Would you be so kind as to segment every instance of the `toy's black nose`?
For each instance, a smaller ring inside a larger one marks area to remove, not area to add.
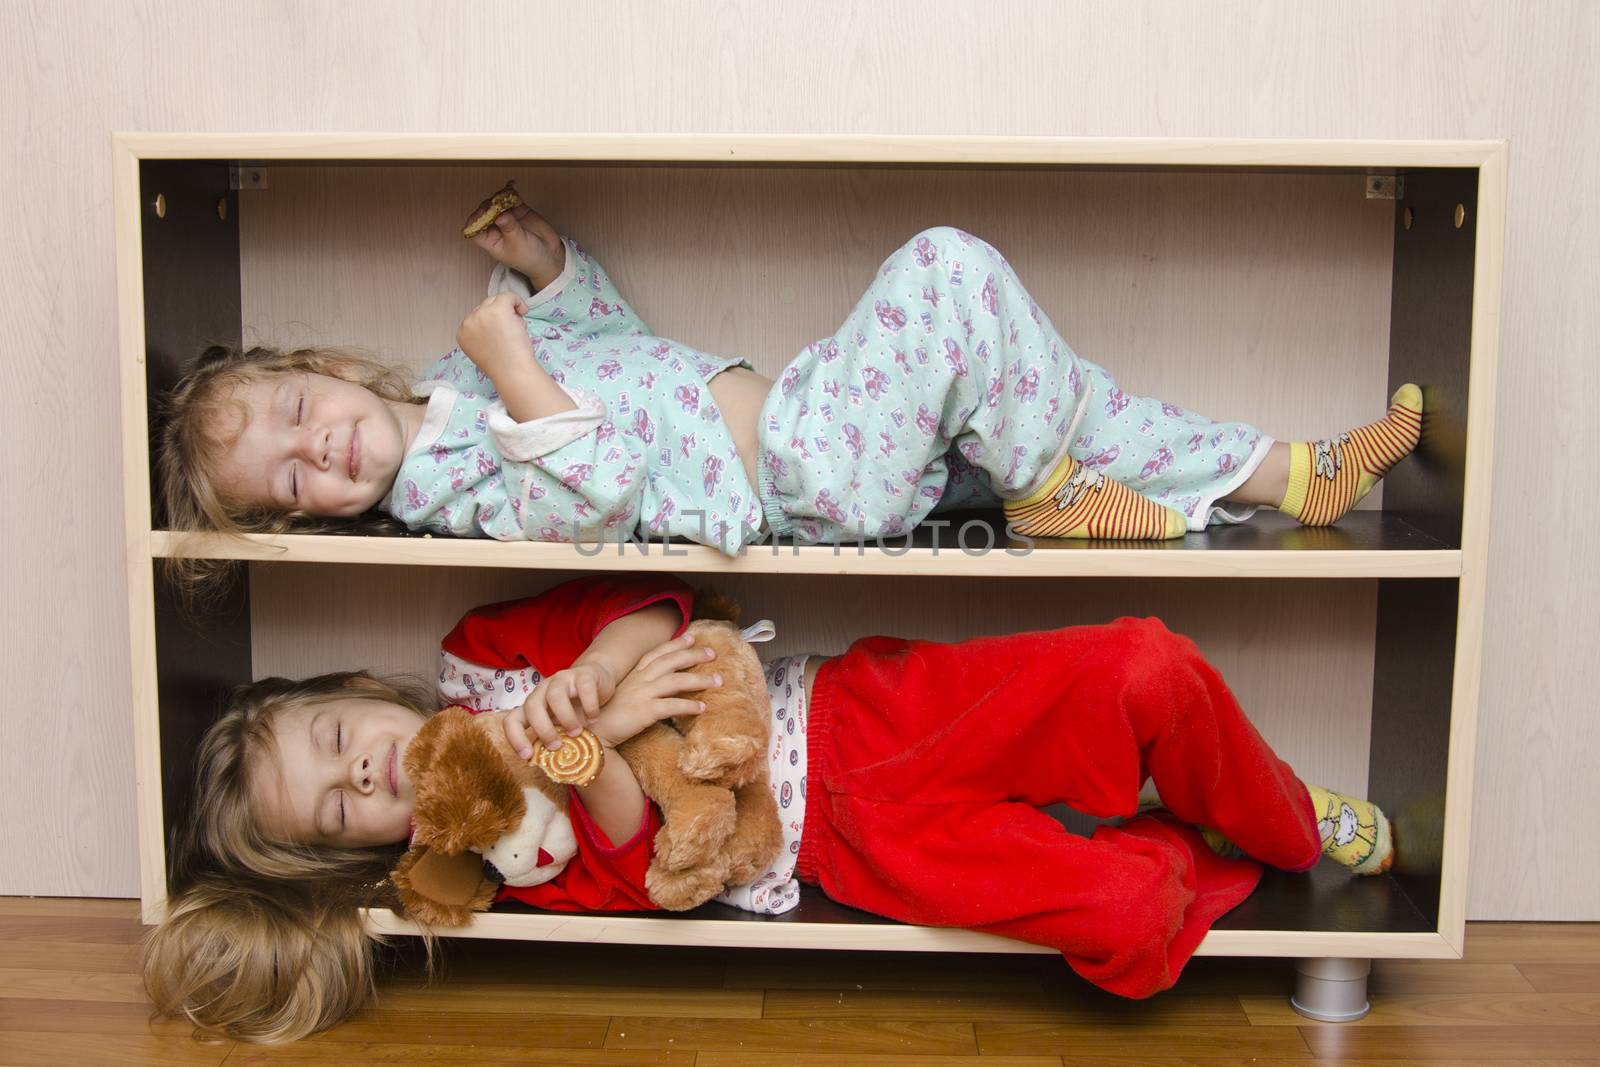
[[[485,859],[483,862],[483,872],[486,879],[498,885],[504,884],[505,879],[503,875],[491,861]]]

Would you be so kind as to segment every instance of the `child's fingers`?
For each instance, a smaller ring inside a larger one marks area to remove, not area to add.
[[[693,669],[705,665],[714,659],[714,651],[706,647],[698,647],[672,652],[658,659],[651,667],[650,677],[664,677],[676,672]]]
[[[548,694],[546,685],[540,684],[518,712],[507,717],[507,731],[510,738],[511,721],[520,717],[525,728],[520,723],[521,736],[528,745],[527,750],[517,749],[527,759],[533,756],[533,742],[527,739],[527,730],[531,730],[537,737],[539,742],[552,749],[558,747],[560,742],[560,731],[555,728],[545,707]]]
[[[723,679],[720,673],[713,672],[705,673],[683,670],[665,676],[657,681],[654,688],[655,693],[660,696],[721,687]]]
[[[537,706],[524,705],[529,725],[544,746],[553,750],[559,748],[562,742],[561,732],[553,722],[546,706],[542,703]]]
[[[570,679],[566,684],[559,685],[546,697],[546,706],[551,716],[568,735],[577,736],[584,728],[584,722],[578,711],[572,706],[572,692]]]
[[[600,709],[600,702],[598,692],[598,687],[592,675],[584,674],[577,679],[577,695],[586,718],[591,722],[598,717]]]
[[[645,669],[663,656],[678,650],[686,648],[692,645],[694,641],[694,634],[686,633],[653,648],[643,655],[635,666],[636,671]]]
[[[680,698],[668,698],[658,702],[656,709],[658,716],[657,721],[681,715],[698,715],[706,710],[705,702]]]
[[[531,759],[533,755],[533,744],[529,739],[524,709],[508,713],[503,723],[507,741],[515,752],[523,759]]]

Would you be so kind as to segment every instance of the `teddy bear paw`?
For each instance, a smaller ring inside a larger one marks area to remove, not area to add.
[[[685,871],[666,871],[658,862],[652,864],[646,872],[645,885],[651,901],[664,910],[684,912],[710,900],[722,891],[726,878],[726,863],[715,863]]]
[[[655,839],[655,863],[668,871],[681,872],[708,865],[718,857],[736,825],[735,801],[732,792],[707,787],[692,805],[681,801],[667,810],[667,816]]]
[[[691,735],[684,744],[678,756],[678,767],[686,777],[729,788],[735,788],[752,780],[762,768],[761,761],[765,755],[762,745],[752,738],[728,736],[704,739]]]

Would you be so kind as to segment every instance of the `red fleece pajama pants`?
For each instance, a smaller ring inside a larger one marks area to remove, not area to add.
[[[838,902],[911,923],[968,928],[1055,947],[1081,976],[1117,994],[1142,998],[1170,986],[1213,922],[1248,896],[1261,876],[1256,861],[1216,857],[1187,822],[1216,828],[1257,860],[1291,870],[1307,869],[1321,856],[1315,817],[1306,789],[1248,722],[1227,686],[1188,639],[1171,634],[1158,620],[1120,619],[1114,623],[945,644],[878,637],[862,639],[820,669],[809,710],[806,814],[797,873]],[[1099,818],[1133,816],[1145,779],[1153,778],[1170,815],[1147,813],[1083,839],[1037,808],[1059,802]]]

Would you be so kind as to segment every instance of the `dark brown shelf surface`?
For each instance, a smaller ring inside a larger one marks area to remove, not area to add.
[[[1296,874],[1268,869],[1254,895],[1215,924],[1216,930],[1369,933],[1430,933],[1436,929],[1390,876],[1356,877],[1329,861],[1308,872]],[[883,925],[894,921],[835,903],[813,886],[803,886],[800,906],[780,916],[762,916],[714,903],[683,913],[659,912],[643,913],[655,918],[773,923]],[[496,911],[529,913],[539,910],[512,904],[496,906]]]

